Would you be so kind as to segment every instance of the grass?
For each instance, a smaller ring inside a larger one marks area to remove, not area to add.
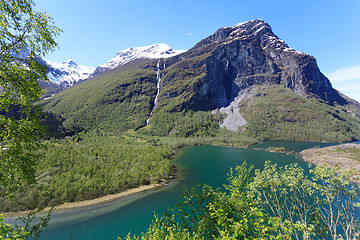
[[[304,98],[295,93],[291,90],[278,85],[264,87],[258,85],[257,90],[252,99],[248,99],[241,103],[240,111],[248,123],[245,134],[252,137],[267,140],[309,141],[318,141],[341,142],[354,140],[359,137],[360,127],[360,121],[350,116],[342,106],[330,106],[322,102],[322,100],[314,98]]]
[[[336,151],[340,153],[344,154],[348,157],[357,161],[360,162],[360,148],[353,147],[351,148],[337,148]]]

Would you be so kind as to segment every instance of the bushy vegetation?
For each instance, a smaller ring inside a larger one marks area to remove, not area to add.
[[[3,195],[0,201],[1,211],[11,211],[32,209],[58,205],[65,202],[69,202],[85,200],[123,191],[127,189],[136,187],[147,184],[153,181],[166,178],[170,174],[171,168],[171,163],[169,159],[174,152],[166,145],[149,142],[141,141],[141,139],[135,139],[113,136],[99,136],[92,134],[80,134],[71,138],[59,140],[52,140],[45,143],[46,147],[41,153],[45,157],[40,161],[36,179],[36,184],[26,190],[26,192],[18,194],[14,203],[10,203],[8,199]]]
[[[165,144],[171,148],[175,150],[188,146],[192,146],[204,144],[208,144],[220,146],[243,147],[247,147],[259,143],[256,139],[244,136],[239,136],[238,134],[230,132],[220,129],[219,133],[214,137],[204,136],[206,137],[187,137],[185,138],[169,136],[165,137],[161,137],[135,133],[131,134],[133,137],[140,138],[146,141],[152,142],[156,144]],[[125,134],[129,134],[130,130]]]
[[[140,236],[131,237],[130,233],[125,239],[211,239],[349,239],[357,239],[360,235],[357,217],[359,206],[359,187],[350,183],[346,174],[337,175],[335,171],[319,166],[312,168],[310,177],[305,174],[304,170],[296,165],[292,165],[278,168],[277,166],[267,162],[263,171],[257,170],[253,173],[251,168],[247,167],[246,163],[236,168],[236,172],[231,171],[229,175],[229,184],[225,186],[226,191],[212,188],[206,185],[195,186],[184,190],[183,201],[175,208],[170,210],[161,217],[156,216],[154,221],[147,231]]]
[[[65,120],[61,124],[67,129],[79,128],[88,130],[93,129],[103,130],[118,133],[130,129],[137,129],[140,127],[145,126],[146,120],[151,110],[156,93],[156,72],[150,69],[138,68],[134,68],[110,72],[65,90],[51,99],[43,101],[45,111],[55,115]]]
[[[161,137],[139,134],[132,130],[125,132],[121,135],[110,135],[103,131],[96,130],[88,133],[81,133],[61,139],[52,139],[44,142],[46,147],[39,152],[43,157],[39,163],[38,171],[36,177],[36,183],[24,192],[18,192],[12,204],[4,195],[0,199],[1,211],[16,211],[55,206],[65,202],[70,202],[87,200],[106,195],[121,192],[125,190],[165,179],[170,175],[172,166],[170,159],[179,148],[203,144],[212,144],[226,146],[247,146],[257,143],[254,139],[246,137],[240,137],[224,131],[216,137],[194,137],[190,138],[166,137]]]
[[[218,122],[215,119],[210,112],[197,111],[195,112],[190,110],[188,111],[174,112],[170,113],[165,111],[155,111],[155,115],[151,118],[149,126],[143,129],[139,130],[140,133],[145,133],[153,135],[164,136],[169,135],[179,137],[213,137],[217,135],[219,128]]]
[[[340,153],[346,155],[344,156],[348,156],[352,159],[356,160],[360,162],[360,148],[354,147],[350,148],[337,148],[336,151]]]
[[[360,125],[360,121],[353,118],[347,113],[345,108],[341,106],[330,106],[322,102],[322,100],[314,98],[304,98],[290,90],[281,86],[269,86],[265,87],[259,87],[258,92],[252,98],[242,103],[241,112],[248,123],[245,134],[259,139],[268,140],[308,141],[318,141],[341,142],[354,140],[359,137]]]
[[[37,211],[31,211],[25,216],[21,216],[16,219],[18,223],[17,225],[13,225],[6,223],[4,223],[4,219],[0,213],[0,240],[23,240],[32,239],[36,240],[40,239],[40,235],[42,231],[46,228],[50,219],[51,210],[49,210],[46,215],[38,218],[36,217]]]
[[[267,148],[268,151],[273,152],[286,153],[287,151],[287,149],[286,148],[282,146],[283,147],[271,147]]]

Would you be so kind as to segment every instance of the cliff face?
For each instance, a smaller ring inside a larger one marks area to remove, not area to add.
[[[217,120],[220,127],[235,132],[251,132],[251,136],[257,135],[263,132],[268,132],[265,138],[271,139],[276,138],[282,139],[282,135],[292,135],[292,140],[301,139],[311,139],[310,133],[302,130],[318,128],[318,122],[337,122],[334,126],[330,124],[316,134],[319,140],[322,131],[327,133],[332,131],[328,139],[333,138],[333,134],[341,128],[344,134],[347,130],[354,139],[360,129],[355,122],[359,122],[358,114],[352,114],[356,111],[353,102],[332,88],[330,81],[320,72],[314,57],[291,48],[273,33],[270,26],[264,20],[253,20],[230,27],[222,28],[207,38],[201,41],[191,49],[182,54],[166,60],[166,68],[161,69],[161,89],[158,99],[159,105],[155,110],[154,116],[159,115],[163,118],[170,113],[182,111],[210,111]],[[291,125],[303,125],[299,129],[292,131]],[[156,119],[164,125],[163,119],[155,118],[152,124],[157,126]],[[175,132],[178,127],[174,126],[170,132]],[[352,126],[346,125],[354,120]],[[347,118],[348,112],[353,117]],[[345,125],[340,128],[336,124]]]
[[[202,83],[197,86],[197,105],[206,106],[208,110],[212,109],[227,106],[238,96],[238,93],[254,85],[264,85],[279,84],[291,89],[303,97],[316,97],[322,99],[332,106],[335,102],[342,104],[347,103],[332,87],[330,81],[319,71],[315,58],[307,54],[293,50],[273,33],[270,26],[262,20],[254,20],[230,27],[220,29],[212,35],[198,43],[194,48],[190,50],[198,56],[208,52],[209,56],[199,64],[206,70],[206,76]]]

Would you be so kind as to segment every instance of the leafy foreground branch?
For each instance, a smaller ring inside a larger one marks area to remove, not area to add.
[[[39,119],[42,114],[41,108],[35,104],[39,99],[43,91],[38,83],[39,79],[46,80],[47,67],[41,64],[37,59],[52,51],[58,46],[54,39],[62,31],[54,25],[51,17],[44,13],[35,11],[35,4],[33,0],[0,0],[0,195],[14,199],[14,193],[35,182],[35,174],[39,157],[35,150],[42,146],[40,138],[44,129],[39,124]],[[48,218],[41,220],[42,224],[29,228],[30,221],[34,218],[30,214],[23,225],[12,226],[4,223],[0,215],[0,239],[26,239],[29,235],[37,239],[42,228],[47,224]]]
[[[41,64],[37,59],[54,50],[57,46],[55,39],[59,34],[62,31],[54,25],[51,17],[44,13],[35,11],[35,3],[31,0],[0,0],[0,113],[0,184],[2,188],[0,193],[4,193],[9,196],[27,184],[35,182],[35,174],[39,156],[34,150],[41,146],[40,136],[42,135],[42,128],[39,124],[39,118],[42,113],[41,108],[33,103],[38,101],[43,91],[37,81],[40,79],[46,80],[47,67]]]
[[[182,203],[175,208],[170,210],[161,217],[155,216],[153,223],[147,231],[139,236],[127,236],[125,240],[136,239],[359,239],[359,223],[356,219],[359,215],[359,187],[350,183],[348,174],[336,175],[335,170],[330,170],[321,165],[310,169],[310,174],[305,174],[304,170],[295,164],[283,167],[279,167],[267,161],[263,170],[255,170],[255,174],[252,173],[252,167],[247,167],[246,162],[241,166],[236,167],[236,171],[231,170],[229,174],[229,184],[225,186],[226,191],[212,188],[204,184],[185,189]]]
[[[20,223],[16,225],[7,224],[3,222],[4,218],[0,215],[0,240],[9,240],[14,239],[19,240],[28,239],[30,238],[35,240],[40,238],[40,234],[47,226],[50,219],[50,214],[52,210],[49,210],[45,216],[36,218],[36,211],[31,211],[27,216],[21,217],[17,219]]]

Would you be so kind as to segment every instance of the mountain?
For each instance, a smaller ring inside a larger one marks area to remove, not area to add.
[[[77,83],[85,80],[89,78],[92,73],[94,72],[95,68],[81,65],[78,64],[72,60],[68,60],[64,62],[60,63],[55,62],[50,60],[44,59],[39,58],[38,61],[43,64],[47,66],[49,71],[47,75],[49,82],[39,81],[39,84],[44,88],[46,93],[43,97],[48,97],[60,91]]]
[[[185,137],[192,136],[214,136],[221,132],[226,131],[263,140],[344,141],[360,139],[360,104],[332,88],[331,83],[320,71],[314,57],[291,48],[273,33],[271,27],[264,21],[258,19],[223,28],[201,41],[188,51],[166,58],[137,58],[122,64],[120,60],[112,68],[104,69],[102,73],[87,81],[72,87],[51,99],[44,102],[44,109],[52,114],[60,116],[64,119],[63,125],[67,128],[77,127],[92,130],[118,132],[133,129],[142,133],[156,135],[169,135]]]
[[[43,63],[47,65],[49,70],[47,76],[52,83],[65,88],[71,86],[80,81],[82,81],[90,77],[90,75],[94,72],[95,68],[81,65],[78,64],[72,60],[68,60],[64,62],[60,63],[45,59],[43,59]]]
[[[92,75],[93,77],[99,74],[104,72],[126,64],[137,59],[159,59],[168,58],[180,54],[184,52],[184,50],[175,50],[166,44],[156,44],[152,45],[133,48],[129,48],[118,52],[112,59],[96,68],[96,69]]]
[[[49,83],[42,82],[40,83],[45,89],[47,93],[47,96],[71,86],[79,82],[86,80],[104,72],[126,64],[137,59],[165,59],[179,54],[185,52],[182,50],[175,50],[166,44],[155,44],[153,45],[126,49],[118,52],[117,55],[107,62],[96,68],[80,65],[72,60],[68,60],[64,62],[60,63],[45,59],[39,59],[39,61],[48,66],[49,72],[47,75],[50,81]]]

